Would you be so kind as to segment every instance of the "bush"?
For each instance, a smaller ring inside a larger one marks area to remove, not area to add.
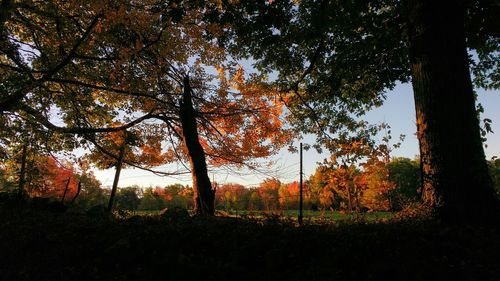
[[[401,211],[397,212],[394,217],[396,220],[407,219],[412,219],[410,220],[419,219],[427,219],[431,217],[432,216],[432,212],[429,207],[428,207],[421,203],[417,202],[410,202],[407,204],[402,206],[402,207]]]

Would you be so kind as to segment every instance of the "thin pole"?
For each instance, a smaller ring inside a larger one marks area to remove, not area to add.
[[[299,215],[298,219],[299,225],[302,225],[303,221],[303,146],[301,142],[300,144],[300,169],[299,184],[300,192],[299,211]]]

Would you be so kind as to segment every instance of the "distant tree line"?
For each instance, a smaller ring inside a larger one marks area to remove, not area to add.
[[[340,166],[336,167],[318,166],[315,172],[304,183],[304,209],[314,210],[350,212],[375,211],[398,211],[421,200],[421,173],[418,159],[398,157],[386,162],[368,162],[361,167],[351,166]],[[110,190],[102,186],[85,163],[79,163],[78,167],[68,162],[59,161],[54,156],[30,154],[26,161],[25,175],[20,175],[20,162],[14,157],[4,165],[0,166],[0,191],[18,193],[19,179],[24,176],[25,186],[23,191],[27,197],[43,197],[74,204],[80,208],[87,209],[93,206],[106,204],[110,194]],[[275,211],[286,210],[297,210],[299,206],[299,182],[284,183],[277,179],[267,178],[257,186],[249,187],[236,183],[214,184],[216,209],[221,210]],[[192,186],[179,184],[173,184],[163,187],[141,187],[136,185],[119,188],[116,197],[116,205],[117,209],[150,211],[176,207],[194,209]],[[500,196],[500,159],[493,159],[488,162],[497,195]]]

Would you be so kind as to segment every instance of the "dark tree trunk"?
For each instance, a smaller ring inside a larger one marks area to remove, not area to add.
[[[416,111],[417,135],[420,146],[420,156],[423,175],[422,192],[423,201],[434,209],[442,221],[456,223],[471,222],[487,218],[494,205],[494,195],[480,135],[480,130],[469,69],[464,29],[465,1],[453,0],[434,1],[430,0],[408,0],[411,69]]]
[[[120,175],[123,163],[124,156],[125,152],[126,143],[125,143],[120,147],[119,154],[116,165],[116,170],[115,174],[112,188],[109,201],[108,204],[108,209],[107,207],[108,212],[111,212],[113,207],[114,200],[116,193],[118,185]]]
[[[361,208],[360,207],[360,193],[359,189],[357,185],[354,185],[355,202],[355,209],[356,213],[360,213]]]
[[[350,184],[347,184],[346,187],[347,191],[348,207],[348,212],[351,213],[352,213],[352,202],[351,189]]]
[[[80,194],[81,192],[81,186],[82,184],[80,180],[78,183],[77,191],[73,198],[72,199],[70,203],[73,204]]]
[[[25,143],[22,148],[21,163],[21,165],[19,173],[19,178],[18,195],[19,197],[23,197],[24,195],[24,187],[26,180],[25,181],[26,172],[27,152],[27,146]]]
[[[71,177],[69,177],[66,183],[63,195],[61,199],[61,203],[64,204],[64,201],[67,194],[67,190],[68,191],[71,179]]]
[[[190,84],[189,78],[187,75],[184,80],[184,90],[182,99],[180,103],[180,115],[182,130],[183,141],[190,164],[193,184],[195,211],[196,214],[214,215],[215,211],[215,192],[212,187],[208,174],[205,153],[199,141],[199,137],[197,129],[196,116],[192,101],[192,91]]]

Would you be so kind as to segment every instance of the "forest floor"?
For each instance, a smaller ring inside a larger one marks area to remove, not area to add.
[[[151,216],[99,216],[70,211],[59,213],[30,208],[0,205],[0,280],[253,280],[496,280],[500,280],[500,227],[445,226],[433,220],[423,219],[395,219],[379,221],[346,220],[335,223],[310,223],[299,228],[294,221],[272,217],[263,219],[219,217]]]

